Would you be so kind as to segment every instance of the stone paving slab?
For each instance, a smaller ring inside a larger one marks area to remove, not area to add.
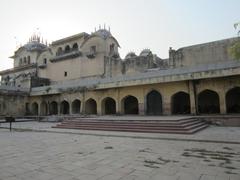
[[[50,122],[37,122],[31,121],[33,122],[21,122],[13,123],[12,127],[17,129],[20,130],[43,131],[61,133],[80,134],[85,135],[104,136],[123,137],[127,137],[147,139],[157,139],[170,140],[177,141],[175,140],[184,141],[200,141],[207,142],[232,143],[240,143],[240,127],[228,127],[214,126],[210,126],[207,128],[201,131],[194,134],[189,135],[173,134],[169,134],[147,133],[141,133],[127,132],[105,131],[84,130],[72,129],[68,129],[50,128],[58,123]],[[3,123],[5,124],[0,124],[0,128],[9,128],[9,124]]]
[[[233,144],[207,142],[181,141],[170,141],[164,140],[121,137],[61,133],[28,131],[15,131],[9,132],[9,130],[0,128],[0,180],[53,180],[57,179],[70,180],[127,180],[131,179],[144,180],[217,180],[240,180],[240,144]],[[220,135],[227,140],[225,134],[239,136],[240,131],[236,128],[218,129],[214,127],[209,129],[210,132],[204,130],[200,136],[202,137],[209,137],[211,133]],[[49,123],[40,123],[37,127],[45,129]],[[25,125],[34,125],[33,121],[29,124],[25,123]]]

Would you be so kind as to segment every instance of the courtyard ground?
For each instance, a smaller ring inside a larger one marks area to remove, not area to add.
[[[220,127],[212,126],[202,131],[192,135],[157,134],[131,133],[91,131],[60,129],[54,129],[50,127],[57,123],[29,122],[19,122],[12,125],[15,129],[11,132],[6,128],[10,124],[1,124],[0,133],[0,180],[28,180],[32,179],[37,180],[98,180],[130,180],[134,179],[141,180],[214,180],[240,180],[240,128],[236,127]]]

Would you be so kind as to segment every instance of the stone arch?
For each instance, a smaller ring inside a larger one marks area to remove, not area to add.
[[[151,90],[146,96],[146,111],[147,115],[158,115],[162,114],[162,98],[161,94],[157,91],[155,90]]]
[[[39,107],[37,102],[34,102],[33,104],[32,102],[31,111],[33,115],[38,115],[39,110],[38,112]]]
[[[171,100],[171,104],[172,106],[171,111],[172,109],[172,114],[190,114],[190,95],[188,93],[181,91],[176,93],[172,96]]]
[[[136,97],[129,95],[125,97],[124,97],[121,102],[122,106],[122,112],[125,114],[137,114],[139,113],[138,104],[138,99]]]
[[[109,97],[107,97],[103,99],[102,102],[102,114],[110,115],[111,114],[116,114],[116,102],[113,98]]]
[[[235,87],[231,89],[226,93],[226,107],[227,113],[240,113],[240,87]]]
[[[220,113],[220,109],[219,96],[217,92],[210,90],[207,89],[198,94],[198,111],[199,113],[208,114],[215,114]]]
[[[69,103],[65,100],[61,102],[60,107],[60,113],[63,114],[69,114]]]
[[[48,106],[46,102],[44,100],[42,103],[41,101],[40,108],[40,114],[43,115],[47,115],[48,113]]]
[[[72,103],[72,114],[80,114],[81,101],[79,99],[75,99]]]
[[[97,114],[97,104],[95,100],[91,98],[89,99],[85,102],[85,113],[88,114]]]
[[[66,45],[64,51],[65,53],[69,53],[71,50],[70,46],[68,45]]]
[[[63,54],[63,50],[62,47],[59,47],[57,51],[56,55],[60,55]]]
[[[27,63],[30,64],[31,63],[31,59],[29,55],[27,58]]]
[[[74,43],[72,47],[72,50],[78,50],[79,48],[77,43]]]
[[[50,103],[49,110],[50,115],[57,115],[58,113],[58,103],[55,101],[53,101]]]

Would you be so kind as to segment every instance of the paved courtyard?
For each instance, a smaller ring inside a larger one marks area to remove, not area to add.
[[[150,134],[124,133],[80,131],[76,130],[59,130],[50,128],[54,123],[25,122],[13,124],[19,129],[12,132],[6,129],[0,128],[0,180],[58,180],[119,180],[130,180],[134,179],[141,180],[146,180],[150,179],[155,180],[240,180],[240,128],[215,127],[211,127],[194,135],[186,136]],[[7,124],[2,124],[1,127],[7,126]],[[211,140],[211,141],[204,142],[204,140]],[[211,139],[211,131],[213,136]],[[197,139],[198,135],[200,139]]]

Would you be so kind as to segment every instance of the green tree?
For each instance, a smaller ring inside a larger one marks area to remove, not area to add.
[[[240,60],[240,40],[239,40],[236,42],[230,47],[229,52],[231,56],[235,59]],[[234,26],[235,30],[239,31],[237,33],[239,37],[240,33],[240,21],[239,23],[235,23]]]

